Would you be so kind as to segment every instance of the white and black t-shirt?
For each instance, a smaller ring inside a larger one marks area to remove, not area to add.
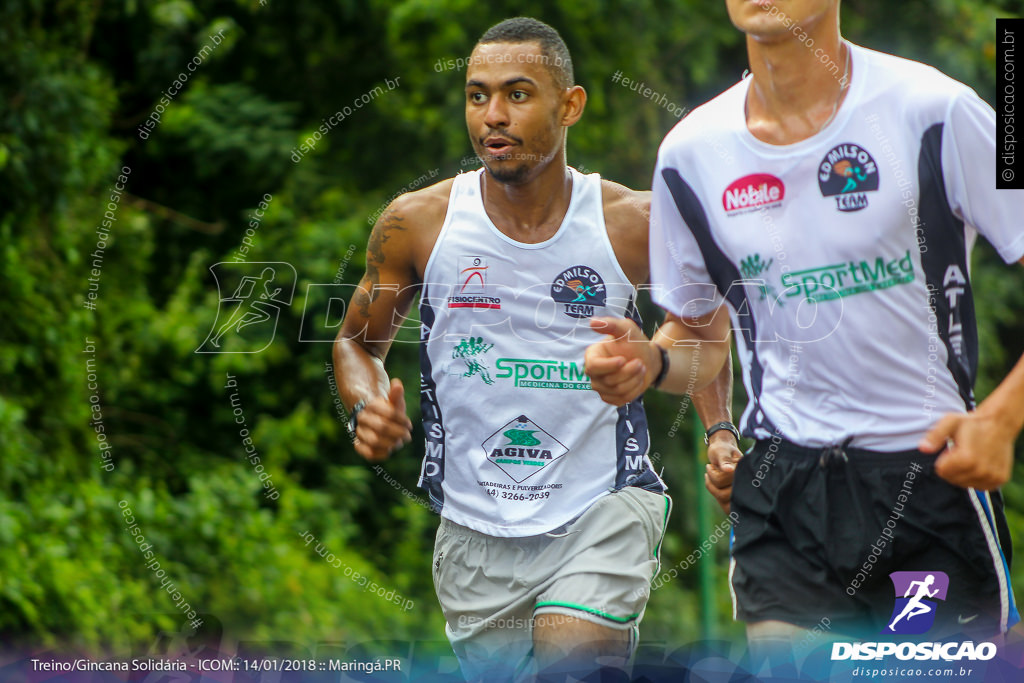
[[[852,84],[833,121],[813,137],[787,146],[770,145],[755,138],[745,126],[746,79],[680,121],[662,143],[654,177],[650,243],[654,300],[669,311],[686,318],[706,314],[725,301],[729,305],[749,400],[741,430],[749,437],[766,438],[776,434],[806,446],[829,445],[852,437],[854,446],[885,451],[911,449],[942,413],[972,408],[978,344],[968,257],[978,232],[1010,263],[1024,257],[1024,191],[995,190],[995,112],[969,88],[928,66],[852,45]]]

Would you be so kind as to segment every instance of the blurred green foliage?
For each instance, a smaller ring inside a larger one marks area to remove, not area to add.
[[[589,96],[587,114],[570,135],[569,162],[635,187],[648,187],[656,148],[675,120],[668,111],[609,80],[617,70],[691,109],[738,79],[745,66],[744,44],[727,20],[723,3],[700,0],[469,3],[465,0],[289,2],[159,0],[110,2],[18,0],[0,6],[0,321],[0,642],[116,651],[147,649],[161,633],[179,631],[184,618],[155,579],[126,528],[118,501],[126,501],[166,571],[191,606],[238,640],[309,643],[422,638],[443,641],[443,624],[429,578],[434,515],[359,461],[348,443],[325,372],[330,344],[298,342],[306,284],[359,280],[370,217],[395,190],[436,169],[442,178],[472,166],[462,116],[462,71],[438,69],[439,60],[467,56],[477,36],[499,19],[522,13],[543,19],[562,31]],[[1019,2],[966,0],[847,1],[844,33],[855,42],[932,63],[992,98],[994,86],[994,17],[1021,13]],[[207,268],[232,256],[262,195],[274,197],[254,236],[248,260],[291,262],[299,277],[296,302],[283,312],[274,343],[260,354],[196,355],[217,313],[218,295]],[[981,396],[990,391],[1024,349],[1024,277],[981,246],[974,269],[982,338]],[[672,426],[685,403],[661,394],[650,398],[652,441],[677,503],[664,548],[665,567],[677,563],[700,543],[692,511],[703,491],[691,454],[693,415]],[[655,592],[644,625],[644,637],[685,643],[697,637],[696,572],[690,571]],[[103,256],[96,311],[83,308],[100,223],[121,166],[132,169]],[[281,497],[268,500],[244,451],[224,385],[227,372],[235,376],[253,442]],[[302,542],[307,531],[348,566],[416,602],[408,612],[363,589]],[[356,109],[296,165],[290,153],[327,118],[390,78],[401,86]],[[177,75],[218,30],[225,37],[172,100],[147,140],[137,133]],[[86,378],[86,343],[93,343],[103,423],[115,469],[102,471]],[[422,446],[413,445],[385,464],[388,476],[414,494]],[[398,343],[388,360],[390,372],[414,388],[418,362],[415,343]],[[720,631],[735,636],[725,577],[726,543],[715,547]],[[1024,541],[1024,472],[1005,489],[1014,540]]]

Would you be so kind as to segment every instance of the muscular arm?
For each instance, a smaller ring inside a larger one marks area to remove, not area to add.
[[[349,410],[358,400],[369,400],[387,392],[388,377],[382,365],[397,330],[397,324],[410,308],[417,284],[409,257],[410,250],[400,248],[409,240],[407,219],[402,211],[393,204],[379,218],[370,235],[366,257],[366,271],[354,294],[333,349],[336,377],[343,401]]]
[[[389,381],[384,362],[395,335],[419,288],[425,257],[441,223],[450,182],[445,182],[418,192],[399,196],[379,218],[370,235],[366,257],[366,271],[353,296],[338,336],[333,346],[334,372],[341,397],[349,412],[358,401],[366,401],[366,407],[359,414],[355,446],[358,453],[370,460],[385,459],[390,451],[408,441],[411,434],[411,423],[406,415],[402,383],[398,380]]]
[[[724,306],[709,314],[698,318],[681,318],[668,312],[663,324],[654,335],[652,343],[666,349],[669,354],[669,370],[659,387],[663,391],[679,394],[699,392],[713,382],[721,381],[729,386],[728,393],[731,394],[731,370],[726,380],[723,367],[731,357],[729,345],[730,323],[727,311]],[[661,370],[660,357],[650,363],[651,382]],[[715,392],[721,393],[721,385],[712,390],[704,399],[712,400]]]

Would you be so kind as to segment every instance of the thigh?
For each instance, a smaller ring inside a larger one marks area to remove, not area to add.
[[[435,541],[433,576],[436,593],[446,620],[446,634],[460,663],[464,675],[471,681],[485,677],[491,681],[510,680],[526,659],[532,647],[532,611],[536,593],[518,579],[516,563],[523,553],[521,540],[489,537],[442,519]]]
[[[903,594],[888,578],[892,572],[912,572],[911,579],[924,580],[929,574],[941,578],[942,591],[929,600],[934,616],[921,617],[931,624],[925,634],[928,639],[945,638],[963,635],[971,639],[986,639],[1005,631],[1018,620],[1008,569],[1009,538],[1000,538],[999,530],[1003,520],[1001,503],[997,497],[986,492],[952,486],[929,470],[923,473],[912,500],[902,524],[897,529],[895,546],[897,553],[892,566],[886,568],[878,601],[877,624],[886,627],[897,614],[899,600]]]
[[[816,628],[824,617],[833,621],[857,621],[865,616],[862,606],[849,601],[828,559],[826,546],[844,542],[830,535],[827,525],[828,473],[813,460],[790,457],[782,453],[779,446],[765,440],[738,462],[734,479],[731,508],[735,514],[731,547],[730,581],[736,618],[748,623],[781,622],[805,629]]]
[[[566,528],[563,535],[546,550],[553,556],[541,560],[557,568],[547,586],[539,596],[534,611],[536,615],[558,614],[583,620],[609,629],[630,630],[641,620],[650,593],[651,581],[658,571],[660,546],[671,505],[668,496],[634,487],[627,487],[601,498],[578,519]]]

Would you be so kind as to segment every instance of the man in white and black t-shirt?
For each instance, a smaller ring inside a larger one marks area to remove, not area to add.
[[[798,639],[827,616],[833,633],[881,639],[880,632],[907,633],[893,613],[894,587],[903,599],[903,578],[941,588],[929,641],[966,632],[975,637],[993,637],[1019,621],[1008,574],[1010,546],[998,488],[1010,478],[1013,444],[1024,420],[1024,361],[976,408],[973,393],[978,347],[968,253],[980,232],[1008,264],[1024,259],[1024,191],[995,190],[994,113],[972,90],[929,67],[849,44],[839,34],[839,0],[726,0],[731,21],[746,34],[751,75],[687,117],[668,134],[660,150],[653,183],[651,243],[654,297],[670,316],[650,344],[628,320],[594,320],[592,326],[612,336],[587,350],[587,370],[601,395],[613,405],[632,399],[662,375],[661,389],[698,388],[717,371],[731,315],[749,399],[740,429],[757,443],[736,468],[731,507],[737,513],[730,571],[736,618],[746,621],[751,644]],[[698,347],[671,345],[682,338],[702,340]]]
[[[470,56],[465,83],[466,126],[483,168],[395,198],[378,221],[369,239],[366,270],[333,349],[339,389],[350,412],[356,452],[372,462],[382,460],[412,438],[402,383],[385,372],[384,362],[398,326],[419,292],[421,413],[426,444],[419,483],[442,518],[435,541],[432,575],[450,639],[467,679],[492,683],[539,674],[561,681],[610,666],[623,666],[634,647],[655,572],[670,505],[665,486],[651,463],[645,410],[639,399],[613,409],[592,392],[581,362],[586,346],[598,339],[587,319],[600,314],[636,317],[636,287],[648,277],[647,216],[650,195],[566,166],[567,131],[585,111],[586,93],[574,80],[571,56],[557,31],[537,20],[521,17],[502,21],[483,34]],[[694,404],[710,430],[709,458],[720,464],[739,456],[730,421],[731,369],[723,365],[719,378]]]

